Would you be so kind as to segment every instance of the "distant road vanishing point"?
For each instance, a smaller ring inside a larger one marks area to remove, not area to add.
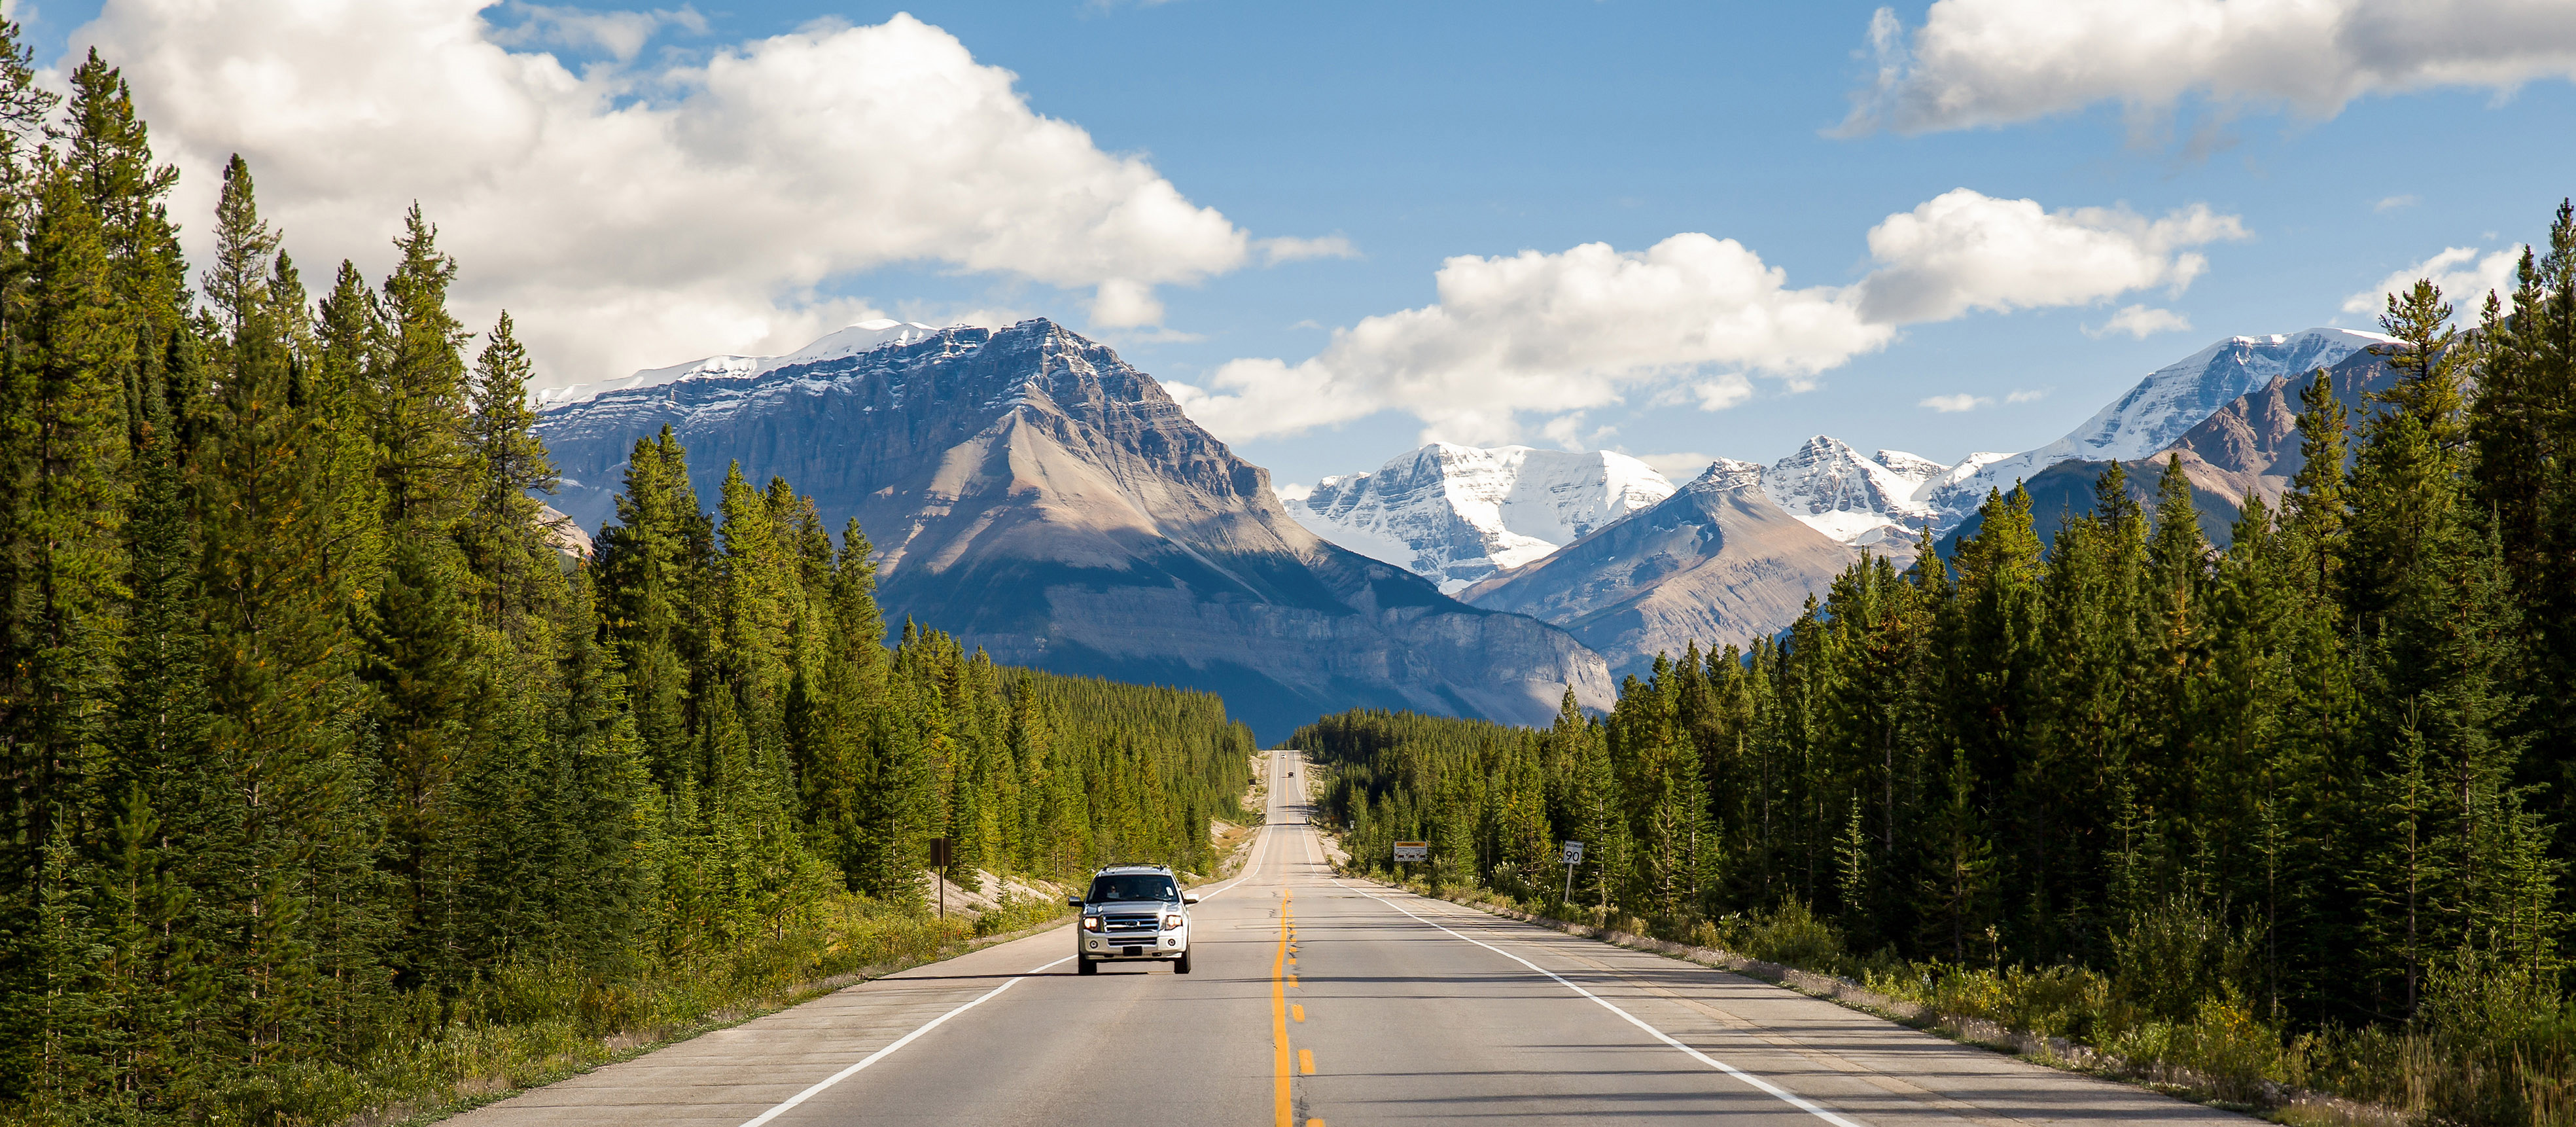
[[[1272,753],[1267,820],[1239,878],[1209,886],[1193,920],[1194,974],[1113,965],[1077,978],[1070,925],[886,978],[501,1102],[450,1121],[460,1127],[739,1127],[910,1124],[1264,1124],[1317,1127],[1489,1120],[1519,1124],[1717,1121],[1750,1125],[2056,1124],[2247,1124],[2254,1120],[1965,1046],[1745,977],[1599,943],[1333,875],[1292,781],[1296,752]]]

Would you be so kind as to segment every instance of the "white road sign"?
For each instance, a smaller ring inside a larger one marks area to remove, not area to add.
[[[1393,858],[1396,863],[1415,862],[1427,862],[1429,855],[1429,843],[1417,841],[1410,842],[1398,841],[1393,844]]]
[[[1584,843],[1580,841],[1567,840],[1562,843],[1562,864],[1571,865],[1581,864],[1584,850]]]

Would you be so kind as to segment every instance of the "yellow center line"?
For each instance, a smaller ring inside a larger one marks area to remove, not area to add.
[[[1280,940],[1274,960],[1273,989],[1275,1084],[1275,1127],[1294,1127],[1291,1092],[1290,1049],[1287,1026],[1285,993],[1289,907],[1289,891],[1282,889],[1280,913],[1283,925]]]
[[[1302,1048],[1297,1051],[1300,1074],[1305,1075],[1312,1075],[1314,1071],[1314,1065],[1311,1050]]]
[[[1301,1004],[1291,1005],[1291,1011],[1292,1019],[1298,1023],[1302,1023],[1306,1020],[1303,1008]]]

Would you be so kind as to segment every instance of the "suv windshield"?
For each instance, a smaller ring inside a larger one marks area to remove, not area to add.
[[[1176,903],[1180,898],[1174,880],[1168,876],[1156,874],[1120,874],[1096,876],[1086,900],[1093,902],[1134,901],[1156,900]]]

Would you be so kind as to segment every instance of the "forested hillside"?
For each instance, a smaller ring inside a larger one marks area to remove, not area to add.
[[[1816,917],[1838,938],[1802,950],[1915,982],[1974,968],[2002,995],[2051,981],[2082,1002],[2050,1032],[2168,1039],[2144,1046],[2208,1068],[2209,1039],[2260,1033],[2236,1066],[2472,1122],[2562,1121],[2570,1112],[2576,1018],[2561,992],[2569,962],[2565,868],[2576,842],[2576,300],[2576,212],[2560,208],[2545,252],[2524,259],[2514,300],[2457,318],[2429,283],[2388,300],[2397,384],[2352,414],[2317,380],[2299,417],[2307,464],[2278,508],[2249,499],[2223,552],[2205,542],[2180,469],[2165,471],[2152,512],[2133,499],[2116,464],[2100,480],[2094,509],[2041,542],[2025,495],[1994,495],[1948,566],[1857,563],[1778,642],[1663,659],[1599,720],[1569,708],[1546,732],[1363,712],[1328,718],[1293,738],[1334,766],[1330,816],[1354,820],[1353,854],[1382,863],[1394,838],[1431,840],[1437,876],[1545,901],[1558,895],[1557,840],[1586,841],[1573,907],[1637,918],[1671,935],[1739,936]]]
[[[889,651],[861,530],[825,528],[787,482],[729,479],[707,515],[668,434],[638,443],[614,525],[587,564],[559,551],[534,499],[554,477],[525,400],[530,364],[506,316],[478,337],[447,311],[457,269],[417,208],[403,221],[395,269],[372,281],[344,262],[313,292],[256,208],[251,171],[236,158],[224,175],[213,262],[192,273],[165,204],[176,177],[156,162],[118,73],[91,56],[61,107],[35,87],[23,50],[0,48],[0,609],[0,1121],[329,1123],[388,1097],[429,1098],[488,1063],[597,1061],[603,1035],[672,1028],[803,979],[928,950],[964,931],[920,923],[927,838],[955,838],[960,869],[1065,877],[1112,858],[1209,869],[1207,822],[1247,786],[1251,736],[1209,695],[1015,672],[909,624]]]

